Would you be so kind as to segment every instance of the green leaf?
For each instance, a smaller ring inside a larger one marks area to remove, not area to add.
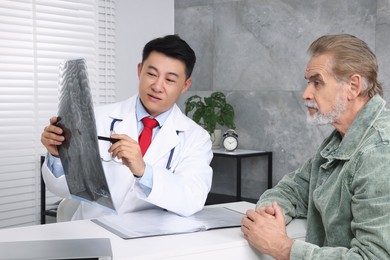
[[[234,129],[235,128],[234,119],[234,111],[233,107],[229,104],[226,104],[221,113],[222,113],[223,120],[225,125],[230,128]]]
[[[192,117],[192,118],[195,122],[199,124],[201,119],[202,119],[204,114],[204,110],[203,109],[199,109],[195,111]]]
[[[185,110],[185,115],[189,115],[187,114],[192,111],[195,107],[195,104],[191,102],[192,103],[186,103]]]
[[[201,102],[201,97],[197,95],[194,95],[190,97],[185,101],[185,114],[188,115],[188,113],[195,109],[195,108],[198,109],[197,104],[197,103]]]

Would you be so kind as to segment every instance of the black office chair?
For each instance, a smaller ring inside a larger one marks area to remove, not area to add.
[[[46,216],[57,217],[57,208],[60,201],[56,202],[54,204],[48,205],[50,206],[47,210],[46,205],[46,190],[45,183],[42,176],[42,166],[44,162],[45,158],[45,156],[41,156],[40,159],[40,163],[41,183],[41,224],[46,224]]]

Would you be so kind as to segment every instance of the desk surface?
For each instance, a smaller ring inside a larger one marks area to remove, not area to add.
[[[219,257],[222,259],[272,259],[267,256],[259,254],[256,250],[252,249],[244,238],[239,228],[231,228],[212,230],[201,232],[164,236],[125,240],[117,236],[89,220],[75,221],[25,227],[2,229],[0,231],[0,242],[35,241],[44,240],[77,239],[106,238],[110,239],[113,255],[113,259],[176,259],[213,259]],[[289,236],[295,239],[304,239],[306,229],[304,220],[296,220],[286,227]],[[248,208],[254,208],[254,204],[246,202],[236,202],[232,203],[206,206],[208,207],[225,206],[244,213]]]

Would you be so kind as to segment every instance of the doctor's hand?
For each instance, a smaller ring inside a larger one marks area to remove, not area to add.
[[[273,257],[278,260],[288,260],[290,257],[291,248],[294,241],[287,236],[285,220],[282,209],[276,202],[273,202],[272,207],[261,207],[255,210],[248,210],[245,217],[241,220],[241,230],[248,241],[250,245],[254,246],[258,250]]]
[[[117,158],[122,160],[123,164],[126,165],[135,176],[142,177],[144,173],[145,169],[145,162],[144,162],[140,147],[138,142],[126,135],[122,134],[112,134],[111,137],[119,140],[111,145],[108,151],[112,156],[113,158]]]
[[[50,119],[50,124],[44,128],[44,130],[41,135],[41,142],[46,148],[49,153],[54,156],[58,157],[59,155],[58,151],[57,146],[62,144],[63,143],[65,139],[63,135],[63,131],[60,127],[56,126],[56,124],[59,120],[58,121],[58,117],[53,117],[51,118]]]

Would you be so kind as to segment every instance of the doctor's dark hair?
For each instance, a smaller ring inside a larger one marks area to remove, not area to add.
[[[151,52],[155,51],[163,54],[169,57],[182,61],[185,65],[186,69],[185,71],[187,79],[191,76],[196,60],[196,55],[192,48],[182,39],[177,35],[168,35],[163,37],[157,38],[152,40],[146,44],[143,50],[142,59],[142,63],[148,58]]]
[[[365,42],[355,36],[347,34],[338,34],[334,35],[325,35],[320,37],[311,44],[308,51],[313,57],[318,56],[322,54],[329,53],[332,55],[331,71],[336,79],[341,82],[345,82],[354,74],[360,74],[363,80],[363,88],[360,94],[362,96],[367,96],[370,98],[377,94],[383,97],[383,89],[381,84],[378,80],[378,66],[376,56]]]

